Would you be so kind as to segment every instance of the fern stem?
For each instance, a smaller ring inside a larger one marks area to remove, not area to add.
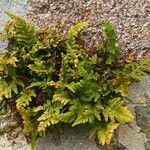
[[[34,133],[33,133],[31,137],[31,150],[36,150],[36,137]]]
[[[131,75],[135,73],[136,73],[137,70],[141,68],[144,64],[143,62],[141,65],[140,65],[131,73],[129,74]]]

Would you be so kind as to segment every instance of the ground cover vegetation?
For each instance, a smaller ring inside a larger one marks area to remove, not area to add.
[[[4,26],[4,33],[0,35],[1,40],[8,40],[8,45],[4,53],[0,53],[0,102],[1,116],[9,110],[20,118],[19,121],[25,135],[32,146],[32,150],[36,149],[36,139],[45,135],[48,130],[59,127],[64,124],[70,125],[72,127],[79,125],[85,126],[88,131],[90,137],[95,137],[100,144],[109,144],[113,135],[114,130],[118,128],[120,124],[131,122],[134,118],[130,111],[127,108],[126,103],[128,100],[128,91],[131,83],[136,82],[142,79],[142,77],[148,73],[150,69],[150,60],[148,59],[138,61],[128,57],[124,58],[121,53],[121,51],[117,44],[117,36],[113,25],[107,21],[102,24],[103,40],[91,55],[90,49],[84,46],[84,45],[80,40],[80,36],[84,30],[88,27],[88,24],[84,22],[79,22],[78,24],[71,26],[66,35],[65,34],[58,32],[57,29],[37,29],[31,24],[27,22],[23,19],[13,14],[7,13],[11,20]]]

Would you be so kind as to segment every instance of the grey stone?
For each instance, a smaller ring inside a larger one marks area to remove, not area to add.
[[[64,132],[60,133],[56,133],[52,134],[50,133],[46,136],[47,137],[38,141],[38,150],[101,150],[101,148],[97,146],[94,140],[90,139],[88,139],[88,137],[84,128],[76,127],[74,128],[64,127]]]
[[[19,126],[18,125],[18,124],[16,120],[13,120],[15,119],[11,116],[9,115],[7,116],[2,117],[4,118],[0,118],[0,134],[7,133],[11,131],[13,129]]]
[[[128,107],[135,118],[133,122],[128,124],[122,125],[118,130],[118,140],[117,140],[119,144],[123,145],[127,150],[146,150],[145,147],[146,147],[145,144],[147,144],[147,138],[145,134],[141,132],[141,128],[138,125],[136,121],[136,114],[134,105],[130,104],[129,106],[128,104]]]
[[[149,138],[150,140],[150,105],[148,106],[143,107],[145,106],[138,106],[135,108],[136,112],[137,122],[138,126],[142,129],[140,130],[145,133],[148,139]]]
[[[141,104],[150,104],[150,76],[147,76],[142,78],[144,79],[139,82],[136,82],[132,84],[132,86],[130,90],[130,95],[131,103],[132,101],[135,105],[138,104],[136,105]]]
[[[146,150],[150,150],[150,140],[145,144]]]
[[[6,135],[6,134],[2,135],[0,135],[0,150],[31,150],[30,145],[27,144],[23,134],[20,134],[17,138],[10,140],[9,141]]]
[[[16,14],[25,18],[26,18],[26,15],[28,11],[30,8],[28,4],[27,5],[27,0],[0,0],[0,34],[3,30],[3,28],[4,24],[10,19],[6,16],[5,12],[8,12]],[[4,51],[5,46],[6,48],[7,42],[4,42],[0,41],[0,52]]]
[[[6,116],[0,118],[0,150],[15,150],[13,149],[18,150],[30,150],[30,146],[27,143],[24,135],[21,131],[21,129],[22,128],[18,127],[18,123],[14,118],[14,117],[10,115],[6,115]]]
[[[112,139],[110,144],[104,146],[100,145],[98,146],[103,150],[127,150],[127,148],[125,146],[118,142],[118,136],[116,131]]]
[[[127,150],[145,150],[145,143],[147,142],[147,138],[146,138],[145,134],[142,133],[136,130],[135,130],[128,125],[123,125],[119,128],[118,135],[118,142],[122,144],[123,146],[127,148]]]

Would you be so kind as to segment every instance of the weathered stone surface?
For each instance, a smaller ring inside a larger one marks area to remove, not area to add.
[[[150,76],[146,76],[148,77],[144,77],[143,80],[142,80],[139,82],[134,83],[131,88],[130,91],[130,98],[132,102],[136,105],[143,104],[150,104]]]
[[[27,3],[27,0],[0,0],[0,33],[1,33],[3,29],[3,25],[8,21],[8,17],[6,16],[5,12],[9,12],[14,13],[21,16],[26,17],[26,15],[30,7],[29,6]],[[7,44],[6,42],[1,42],[0,40],[0,52],[4,51],[4,47],[5,48]]]
[[[64,131],[62,134],[54,133],[56,134],[48,134],[46,138],[44,139],[39,140],[38,145],[38,150],[102,150],[96,144],[93,140],[88,139],[88,137],[84,129],[82,128],[78,128],[78,127],[71,129],[65,126]]]
[[[123,146],[127,148],[127,150],[145,150],[145,144],[147,141],[146,136],[145,138],[145,134],[142,133],[136,130],[135,130],[129,126],[128,125],[124,125],[120,127],[118,134],[118,142],[122,144]]]
[[[12,116],[5,116],[7,117],[0,118],[0,134],[7,133],[9,132],[18,126],[18,124],[14,119]]]
[[[150,140],[150,105],[148,106],[143,107],[145,106],[137,106],[136,109],[137,125],[141,128],[141,131],[145,133],[148,139],[149,138]]]
[[[100,145],[98,146],[102,149],[100,150],[127,150],[127,148],[125,146],[118,142],[118,136],[117,131],[114,135],[114,136],[110,144],[109,145],[105,145],[105,146]]]
[[[136,115],[134,105],[130,104],[129,106],[128,104],[128,107],[132,113],[134,115],[135,119],[132,123],[123,125],[119,128],[118,133],[118,141],[117,139],[118,143],[119,143],[124,146],[127,150],[145,150],[145,145],[147,142],[147,140],[146,135],[141,132],[141,128],[137,125],[136,119]]]
[[[15,150],[13,149],[18,150],[30,150],[30,146],[26,143],[26,140],[22,132],[21,133],[21,128],[17,127],[19,126],[17,121],[15,120],[13,116],[9,115],[7,115],[5,116],[0,118],[0,150]]]
[[[6,134],[2,135],[0,135],[0,150],[31,150],[30,146],[27,144],[24,136],[22,133],[20,133],[17,138],[15,138],[10,140],[9,141],[7,136]]]
[[[134,109],[136,110],[137,122],[138,126],[140,127],[142,132],[145,134],[148,139],[147,143],[146,144],[146,150],[150,150],[150,105],[146,106],[138,106]]]
[[[150,150],[150,140],[145,144],[146,150]]]

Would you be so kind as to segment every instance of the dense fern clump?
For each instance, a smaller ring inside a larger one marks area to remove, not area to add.
[[[20,17],[10,14],[6,14],[12,19],[5,26],[3,35],[1,33],[1,40],[8,40],[8,46],[5,53],[0,54],[0,103],[1,115],[9,108],[14,113],[19,114],[23,131],[32,144],[32,149],[35,150],[35,143],[36,139],[45,133],[49,128],[64,124],[75,126],[83,124],[89,129],[89,135],[97,137],[99,143],[104,145],[110,143],[111,138],[115,129],[121,124],[130,122],[133,120],[133,116],[127,108],[124,101],[128,95],[128,89],[132,82],[137,81],[150,70],[150,60],[135,61],[128,58],[122,58],[119,47],[117,46],[116,35],[114,27],[108,22],[103,23],[104,42],[98,47],[92,55],[89,55],[89,50],[85,46],[78,43],[77,40],[81,31],[87,27],[87,23],[81,22],[71,27],[68,31],[67,35],[62,34],[53,29],[40,29],[36,30],[33,26]]]

